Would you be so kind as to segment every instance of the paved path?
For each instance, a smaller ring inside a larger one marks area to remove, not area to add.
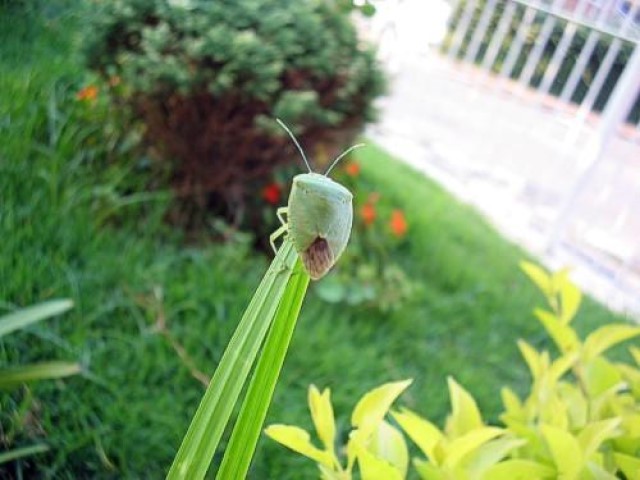
[[[549,252],[548,242],[566,198],[585,169],[581,147],[597,125],[597,116],[591,116],[583,128],[576,128],[576,111],[549,97],[541,98],[534,92],[485,74],[474,68],[453,63],[435,53],[395,58],[391,94],[381,101],[381,121],[369,130],[368,135],[387,149],[436,180],[460,198],[476,207],[507,237],[519,243],[553,269],[568,265],[574,269],[573,277],[582,288],[611,308],[640,318],[640,132],[630,128],[620,132],[611,143],[601,164],[580,196],[570,221],[563,225],[558,246]]]

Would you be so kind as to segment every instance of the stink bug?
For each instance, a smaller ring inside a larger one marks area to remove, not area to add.
[[[288,201],[288,206],[277,209],[277,215],[282,225],[269,238],[275,252],[275,240],[286,232],[290,236],[295,249],[301,258],[305,269],[313,280],[321,279],[335,263],[345,249],[351,232],[353,216],[352,195],[347,188],[328,177],[329,173],[340,160],[354,149],[364,146],[363,144],[354,145],[337,157],[324,175],[313,172],[302,148],[289,128],[281,120],[275,119],[286,130],[300,152],[309,172],[296,175],[293,180],[293,185]]]

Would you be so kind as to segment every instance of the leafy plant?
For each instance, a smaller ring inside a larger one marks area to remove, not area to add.
[[[373,115],[372,102],[383,90],[383,78],[372,50],[361,43],[347,13],[332,2],[283,2],[276,0],[207,1],[193,0],[115,0],[105,3],[87,38],[88,64],[107,81],[118,79],[117,86],[112,89],[117,104],[132,111],[144,124],[146,142],[153,148],[156,168],[164,173],[171,166],[173,185],[179,199],[183,199],[190,209],[208,209],[224,214],[235,224],[240,220],[252,181],[265,178],[278,165],[298,159],[297,154],[272,118],[277,117],[298,128],[297,134],[308,151],[328,150],[331,155],[344,147]]]
[[[318,448],[312,443],[308,432],[300,427],[278,424],[271,425],[264,430],[266,435],[285,446],[315,461],[320,471],[322,480],[350,480],[353,476],[353,470],[357,463],[362,478],[377,478],[391,480],[405,478],[408,466],[408,450],[405,442],[399,431],[384,419],[392,404],[411,383],[411,379],[382,385],[366,393],[355,406],[351,418],[352,429],[349,433],[346,448],[346,465],[336,451],[335,446],[337,430],[334,417],[330,390],[326,389],[321,392],[313,385],[309,386],[308,403],[315,428],[323,448]]]
[[[59,361],[48,361],[25,365],[0,368],[0,390],[12,390],[24,384],[40,380],[64,378],[79,373],[81,369],[79,363]],[[28,327],[43,320],[61,314],[73,307],[73,303],[69,300],[52,300],[32,306],[20,309],[0,317],[0,338],[8,334]],[[11,449],[0,453],[0,464],[48,450],[48,446],[42,442],[33,445]],[[16,427],[12,426],[2,435],[2,440],[5,445],[10,444],[16,433]],[[28,394],[20,409],[23,413],[18,413],[18,417],[23,416],[28,409],[32,398]],[[22,421],[18,418],[17,422],[18,428]]]
[[[603,325],[582,339],[571,325],[581,303],[581,292],[569,281],[567,269],[550,275],[535,264],[523,262],[521,267],[546,297],[549,309],[535,309],[535,314],[560,351],[554,360],[547,351],[539,352],[522,339],[518,344],[531,373],[532,383],[528,397],[523,400],[507,386],[502,389],[504,412],[500,417],[504,426],[487,426],[473,396],[451,378],[449,382],[451,410],[443,430],[409,409],[391,412],[393,419],[417,446],[425,458],[416,458],[413,463],[420,478],[427,480],[464,480],[561,479],[592,480],[624,478],[640,479],[640,348],[630,347],[634,364],[612,361],[603,354],[621,342],[640,336],[640,327],[626,324]],[[344,470],[337,461],[326,425],[333,425],[328,389],[320,396],[312,385],[309,401],[317,431],[325,446],[325,451],[314,447],[307,433],[295,427],[273,426],[266,430],[266,434],[292,449],[313,459],[321,466],[322,478],[351,478],[351,461]],[[394,474],[380,477],[378,472],[364,468],[359,457],[362,479],[403,478],[406,472],[397,467]],[[397,452],[402,440],[394,438],[392,442]],[[389,404],[377,421],[380,426]],[[368,393],[357,405],[368,402]],[[354,448],[347,446],[347,453]]]

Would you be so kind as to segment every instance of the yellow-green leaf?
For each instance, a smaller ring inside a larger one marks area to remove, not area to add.
[[[335,425],[334,414],[331,402],[330,389],[325,389],[321,394],[315,385],[310,385],[308,393],[308,402],[311,414],[318,436],[327,450],[333,453],[334,451],[335,433],[336,429]]]
[[[441,469],[434,465],[428,462],[422,460],[416,459],[414,462],[414,466],[417,472],[422,480],[450,480],[450,476],[445,474]]]
[[[548,300],[553,296],[553,287],[551,278],[544,269],[535,264],[523,260],[519,265],[524,272],[540,290]]]
[[[409,467],[409,450],[402,434],[394,427],[383,420],[380,424],[367,443],[367,450],[376,457],[381,459],[392,465],[400,474],[404,478],[407,474],[407,470]]]
[[[399,470],[389,463],[382,459],[377,457],[358,442],[356,442],[355,446],[358,463],[362,480],[403,480],[403,476]]]
[[[554,341],[561,352],[568,353],[577,349],[580,345],[580,341],[575,331],[569,326],[561,322],[555,314],[541,309],[535,309],[534,313],[543,325],[547,332]]]
[[[590,395],[594,397],[598,396],[622,383],[623,379],[620,371],[610,362],[603,357],[596,357],[587,363],[584,369],[584,382]]]
[[[545,425],[540,428],[544,438],[548,446],[558,471],[558,478],[569,480],[577,479],[578,475],[585,465],[585,463],[581,447],[577,439],[567,431],[551,426]]]
[[[614,453],[614,458],[617,465],[622,471],[629,480],[636,480],[640,479],[640,458],[633,457],[629,455],[620,453]]]
[[[454,438],[465,434],[483,426],[481,415],[476,403],[473,397],[451,377],[448,377],[448,383],[452,412],[447,421],[446,431],[448,435]]]
[[[495,465],[485,472],[481,478],[484,480],[522,480],[545,479],[555,479],[559,478],[556,474],[556,470],[551,467],[534,461],[523,459],[512,459]]]
[[[378,458],[382,459],[394,466],[401,474],[403,478],[406,476],[409,462],[409,455],[406,443],[401,433],[387,422],[383,420],[373,434],[368,443],[369,451]]]
[[[566,411],[570,425],[574,428],[581,428],[586,424],[588,416],[588,402],[584,392],[574,384],[570,383],[560,383],[558,386],[558,395],[564,405],[566,405]]]
[[[454,468],[470,454],[487,442],[505,433],[505,430],[495,427],[481,427],[465,434],[461,437],[457,438],[446,445],[444,464],[443,465],[449,468]]]
[[[563,355],[552,363],[549,369],[550,378],[553,382],[557,382],[570,369],[571,369],[579,358],[579,352],[572,352]]]
[[[443,439],[443,434],[435,425],[411,411],[404,408],[401,412],[392,412],[393,417],[404,431],[408,435],[431,462],[438,463],[434,451],[435,446]]]
[[[542,355],[540,354],[531,346],[524,340],[518,340],[517,344],[525,360],[534,380],[539,379],[543,371],[544,366],[542,359]]]
[[[511,438],[503,437],[486,443],[475,450],[465,461],[465,470],[471,478],[481,478],[485,471],[496,464],[506,456],[510,452],[516,448],[526,444],[526,440],[517,438]]]
[[[614,324],[612,325],[606,325],[599,328],[590,334],[585,341],[584,348],[584,356],[587,361],[594,358],[613,346],[624,341],[640,335],[640,326],[635,326],[623,324]]]
[[[581,303],[582,295],[578,287],[571,282],[567,280],[562,285],[560,288],[561,308],[561,320],[563,324],[568,325],[575,316]]]
[[[619,427],[622,419],[617,418],[613,418],[592,423],[588,425],[578,433],[578,440],[582,448],[585,458],[590,458],[600,447],[605,440],[616,437],[620,434]]]
[[[384,417],[392,404],[397,398],[412,382],[412,380],[407,380],[396,382],[388,383],[371,390],[362,397],[354,409],[351,420],[353,426],[358,428],[362,437],[366,437],[372,434]]]
[[[290,449],[326,466],[331,468],[333,459],[331,454],[316,447],[311,443],[309,434],[304,429],[293,426],[278,424],[268,426],[264,431],[266,435]]]

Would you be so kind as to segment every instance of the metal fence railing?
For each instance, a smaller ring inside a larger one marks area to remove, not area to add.
[[[573,102],[579,105],[580,119],[584,119],[593,110],[603,110],[633,50],[640,41],[640,0],[456,0],[454,4],[454,13],[445,50],[450,58],[477,64],[482,68],[518,82],[524,87],[534,89],[541,94],[554,94],[564,103]],[[640,95],[629,100],[631,104],[628,121],[640,126]]]

